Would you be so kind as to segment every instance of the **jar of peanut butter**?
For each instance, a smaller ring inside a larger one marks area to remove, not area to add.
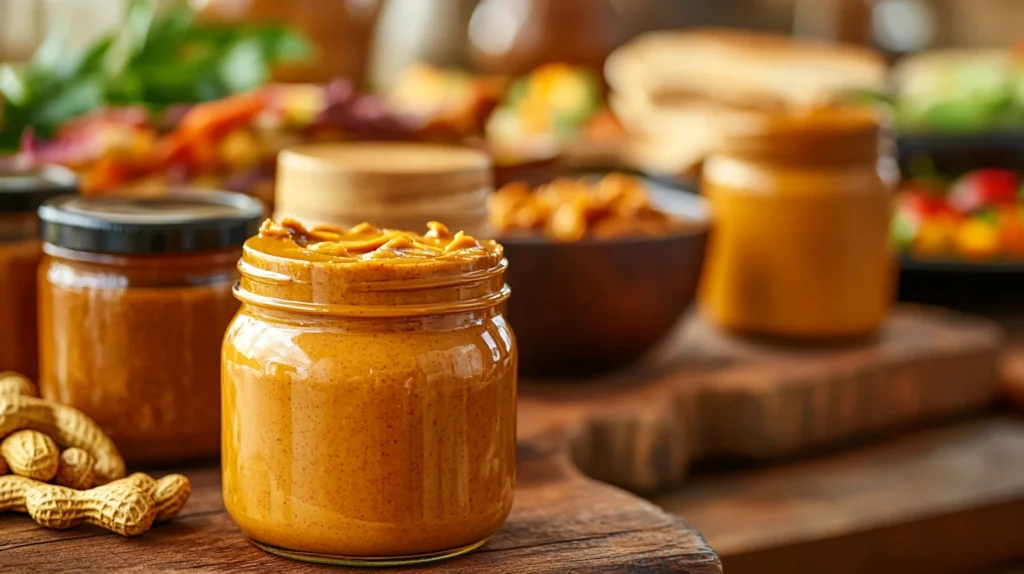
[[[226,328],[239,306],[232,294],[243,241],[257,231],[263,208],[258,200],[238,194],[197,191],[175,191],[161,197],[74,197],[54,199],[39,208],[45,256],[39,272],[40,389],[44,397],[75,407],[90,416],[109,434],[127,461],[138,463],[166,463],[217,456],[220,444],[220,345]]]
[[[279,154],[275,196],[275,218],[295,218],[307,223],[336,225],[346,229],[365,221],[390,229],[421,229],[430,221],[437,220],[474,236],[489,236],[486,201],[493,188],[492,162],[486,153],[475,149],[434,144],[383,142],[373,143],[313,144],[289,149]]]
[[[364,223],[346,231],[331,227],[307,228],[294,220],[266,221],[257,236],[246,242],[236,294],[243,305],[225,336],[223,351],[223,493],[226,508],[241,530],[263,549],[291,558],[348,565],[395,565],[428,562],[462,554],[480,546],[501,527],[511,508],[515,478],[517,348],[503,310],[510,291],[504,282],[505,262],[502,247],[431,223],[426,235],[382,230]]]
[[[708,159],[703,169],[703,191],[711,203],[713,226],[700,291],[700,307],[712,321],[730,330],[795,339],[843,339],[867,336],[882,326],[894,301],[897,269],[888,238],[892,192],[898,173],[878,116],[872,108],[837,106],[770,113],[725,138],[718,152]]]
[[[26,170],[0,167],[0,371],[16,371],[34,379],[38,374],[37,331],[37,271],[42,254],[39,238],[39,224],[36,211],[41,203],[53,197],[75,193],[77,187],[74,173],[63,168],[53,166],[32,170]]]

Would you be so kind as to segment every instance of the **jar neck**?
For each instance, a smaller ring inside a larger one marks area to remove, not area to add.
[[[386,280],[362,283],[345,281],[342,276],[333,275],[328,271],[306,275],[285,275],[254,267],[243,258],[239,264],[241,279],[235,290],[236,297],[244,303],[260,307],[314,315],[342,317],[385,318],[413,317],[468,312],[491,308],[503,304],[511,294],[509,288],[504,282],[505,260],[498,268],[468,273],[456,277]]]
[[[719,149],[719,154],[742,161],[764,163],[777,163],[787,165],[820,166],[869,165],[894,153],[891,138],[883,128],[881,118],[873,111],[860,107],[826,106],[800,111],[783,111],[751,117],[748,122],[732,126],[734,131],[725,136]]]
[[[233,249],[208,252],[177,254],[122,254],[94,253],[63,248],[45,242],[42,249],[51,265],[50,277],[60,282],[85,283],[98,287],[145,287],[198,286],[223,283],[230,284],[237,280],[237,262],[241,253],[240,249]]]
[[[719,155],[747,162],[774,163],[789,165],[822,166],[838,166],[871,165],[888,156],[892,153],[891,141],[879,133],[823,133],[793,134],[774,137],[752,137],[732,139],[722,146]]]
[[[411,333],[453,331],[473,327],[502,316],[504,312],[504,304],[464,311],[415,316],[363,317],[335,314],[310,314],[302,311],[298,312],[283,306],[269,306],[252,303],[242,303],[243,312],[263,320],[278,324],[301,326],[305,328],[313,327],[318,330],[375,333]]]
[[[314,315],[362,317],[408,317],[466,312],[500,305],[509,297],[510,291],[503,279],[508,262],[500,256],[463,259],[456,257],[431,259],[392,257],[378,259],[372,258],[341,262],[319,254],[308,259],[300,250],[286,253],[303,255],[291,257],[262,250],[247,243],[238,266],[241,278],[235,294],[243,303]]]

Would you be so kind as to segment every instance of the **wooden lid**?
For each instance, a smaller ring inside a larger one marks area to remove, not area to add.
[[[395,229],[421,229],[430,221],[441,221],[454,230],[486,235],[486,199],[493,190],[490,156],[480,151],[461,147],[412,143],[346,143],[299,146],[279,154],[275,206],[275,217],[292,217],[309,223],[330,224],[347,227],[364,222]]]
[[[302,146],[287,150],[279,154],[276,193],[276,204],[281,207],[344,210],[351,206],[365,208],[369,205],[392,206],[403,203],[429,201],[450,195],[458,195],[493,187],[490,158],[481,151],[460,147],[411,143],[352,143],[348,144],[326,144]]]

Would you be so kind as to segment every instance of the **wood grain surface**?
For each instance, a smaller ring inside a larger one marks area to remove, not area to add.
[[[779,459],[988,406],[998,391],[996,368],[1003,333],[994,322],[927,307],[902,307],[876,339],[851,345],[813,348],[781,345],[723,335],[697,318],[691,320],[645,364],[626,373],[580,383],[560,381],[527,381],[520,396],[521,424],[527,428],[564,427],[570,430],[574,460],[588,476],[639,492],[650,492],[680,484],[694,461],[713,458]]]
[[[1024,411],[1024,343],[1016,342],[1003,353],[1000,363],[999,377],[1003,395],[1017,410]]]
[[[718,558],[697,533],[675,517],[634,496],[583,477],[568,460],[564,434],[555,432],[532,436],[519,444],[519,478],[514,509],[508,523],[485,547],[465,557],[408,572],[494,573],[499,574],[628,572],[718,574],[722,572]],[[281,573],[330,569],[280,558],[257,549],[246,540],[223,509],[219,472],[215,467],[182,470],[193,482],[193,495],[180,516],[171,523],[156,526],[149,534],[128,540],[89,526],[66,531],[46,530],[22,515],[4,515],[0,520],[0,572],[174,572],[192,569],[213,572],[262,571]],[[390,569],[386,572],[406,572],[400,569]]]
[[[728,574],[818,573],[840,574],[915,573],[946,574],[997,572],[999,566],[1024,560],[1024,417],[999,415],[915,432],[901,438],[831,455],[762,468],[713,473],[693,477],[680,491],[654,499],[662,507],[686,516],[703,534],[720,555]]]

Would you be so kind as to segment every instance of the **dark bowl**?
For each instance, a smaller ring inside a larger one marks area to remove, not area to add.
[[[509,263],[507,281],[513,291],[509,306],[509,318],[519,344],[520,370],[524,375],[538,377],[591,375],[621,368],[638,360],[667,334],[685,313],[694,298],[703,261],[708,229],[706,211],[702,199],[684,192],[664,189],[652,183],[652,192],[660,208],[690,222],[686,228],[665,236],[611,239],[561,243],[543,238],[501,238]]]

